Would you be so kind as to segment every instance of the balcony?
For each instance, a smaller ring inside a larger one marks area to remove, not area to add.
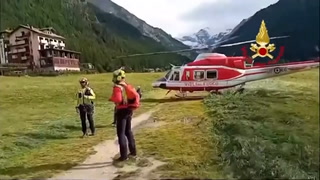
[[[13,44],[9,44],[10,47],[16,47],[23,46],[21,47],[28,46],[30,45],[25,41],[17,41],[19,42],[15,41],[18,43]]]
[[[9,52],[8,53],[8,54],[12,54],[25,53],[25,52],[30,53],[28,52],[27,52],[27,48],[23,48],[19,49],[15,48],[17,49],[12,50]]]
[[[16,38],[15,41],[17,43],[21,42],[22,41],[25,43],[29,41],[29,38],[27,37],[23,37],[25,38],[19,38],[21,39]]]
[[[23,56],[30,56],[31,55],[30,52],[16,52],[14,53],[8,53],[8,56],[20,56],[18,55]]]
[[[16,36],[16,39],[20,39],[29,38],[30,36],[30,32],[28,32],[22,35],[22,33],[20,36]]]
[[[21,59],[22,61],[26,61],[30,59],[30,56],[22,56]]]

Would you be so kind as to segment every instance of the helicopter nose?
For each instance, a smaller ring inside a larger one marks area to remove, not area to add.
[[[160,88],[158,87],[162,88],[166,86],[166,80],[164,78],[160,78],[162,79],[159,79],[156,81],[152,83],[153,88]]]
[[[156,88],[160,87],[160,83],[162,82],[154,82],[153,84],[152,82],[152,87],[155,88]]]

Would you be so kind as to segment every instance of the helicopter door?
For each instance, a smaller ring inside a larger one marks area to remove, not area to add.
[[[172,74],[171,79],[170,77],[170,81],[180,81],[180,71],[174,71]]]

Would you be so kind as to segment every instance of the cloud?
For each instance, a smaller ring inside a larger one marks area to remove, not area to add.
[[[153,26],[161,28],[168,33],[174,36],[178,36],[182,33],[189,32],[193,32],[197,30],[192,29],[192,25],[186,21],[179,19],[179,17],[191,11],[194,7],[203,3],[209,2],[213,0],[111,0],[115,3],[121,6],[149,24]]]
[[[181,21],[190,23],[197,27],[209,27],[215,32],[220,32],[225,30],[229,28],[232,28],[237,25],[240,21],[253,15],[259,10],[277,2],[279,0],[218,0],[212,2],[208,2],[200,4],[192,10],[186,13],[179,17]]]
[[[278,1],[279,0],[111,0],[113,1],[149,24],[153,26],[158,27],[175,37],[179,37],[183,35],[187,35],[195,32],[204,27],[209,27],[216,33],[226,30],[226,29],[235,27],[240,21],[253,15],[257,11],[268,6],[269,5]]]

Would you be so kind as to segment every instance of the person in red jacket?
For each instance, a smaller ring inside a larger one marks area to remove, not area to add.
[[[128,140],[128,144],[130,153],[129,156],[136,156],[136,148],[135,141],[131,128],[131,123],[133,112],[132,108],[130,106],[130,101],[129,104],[126,95],[125,87],[129,85],[125,82],[125,73],[123,70],[119,69],[119,70],[115,71],[113,75],[113,80],[114,84],[113,91],[112,95],[109,100],[110,101],[114,102],[116,107],[116,113],[115,115],[117,120],[116,122],[116,126],[118,139],[120,150],[120,157],[116,160],[120,161],[124,161],[128,159],[127,148],[127,144],[126,139]]]

